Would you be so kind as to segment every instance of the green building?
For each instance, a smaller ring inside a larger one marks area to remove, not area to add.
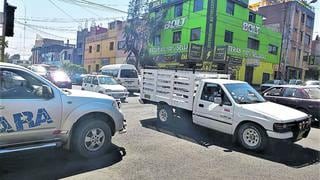
[[[248,0],[162,0],[158,1],[153,1],[150,5],[150,17],[156,17],[163,12],[165,12],[164,25],[154,37],[153,43],[149,43],[149,53],[154,59],[160,67],[163,66],[175,67],[179,66],[188,67],[196,67],[205,70],[219,70],[222,72],[233,74],[234,78],[240,80],[244,80],[252,84],[260,84],[268,80],[276,77],[280,57],[281,37],[281,33],[270,30],[263,26],[263,17],[248,8]]]

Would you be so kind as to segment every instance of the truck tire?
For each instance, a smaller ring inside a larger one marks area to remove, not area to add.
[[[79,124],[75,130],[75,131],[72,138],[72,148],[75,152],[84,157],[88,158],[92,158],[100,156],[104,154],[111,146],[111,138],[112,136],[110,128],[107,123],[98,119],[93,119],[89,121],[84,121]]]
[[[171,107],[167,105],[158,105],[157,108],[157,117],[160,122],[164,123],[168,123],[173,117],[173,111],[172,107]]]
[[[246,123],[242,125],[241,125],[238,131],[238,134],[237,134],[239,142],[240,142],[243,147],[249,150],[256,151],[263,151],[268,143],[268,138],[266,133],[265,130],[256,124],[252,123]]]

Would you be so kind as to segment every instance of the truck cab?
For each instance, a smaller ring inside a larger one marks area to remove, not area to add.
[[[86,92],[74,90],[61,89],[56,86],[41,76],[27,69],[20,66],[4,63],[0,63],[0,94],[1,98],[0,105],[0,154],[17,151],[30,149],[34,149],[51,146],[62,146],[68,149],[73,149],[81,155],[85,157],[95,157],[104,153],[111,145],[111,137],[118,132],[125,132],[126,123],[116,101],[109,96],[91,92]]]

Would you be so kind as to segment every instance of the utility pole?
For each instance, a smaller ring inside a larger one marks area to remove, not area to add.
[[[1,57],[0,62],[4,62],[5,50],[5,33],[6,35],[5,31],[6,27],[5,29],[6,25],[6,15],[5,11],[6,11],[7,0],[4,0],[3,11],[3,21],[2,32],[2,36],[1,40],[2,38],[1,49]]]

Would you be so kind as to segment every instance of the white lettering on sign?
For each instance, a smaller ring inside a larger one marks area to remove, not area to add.
[[[248,32],[253,33],[258,35],[260,31],[260,27],[254,24],[249,23],[247,22],[243,22],[243,30]]]
[[[169,53],[169,54],[171,53],[184,52],[188,51],[188,45],[172,45],[174,46],[160,47],[154,47],[149,49],[150,54],[164,54]]]
[[[181,17],[183,18],[176,19],[169,21],[166,22],[164,26],[164,28],[165,30],[170,29],[174,29],[183,27],[184,23],[185,25],[186,17]]]

